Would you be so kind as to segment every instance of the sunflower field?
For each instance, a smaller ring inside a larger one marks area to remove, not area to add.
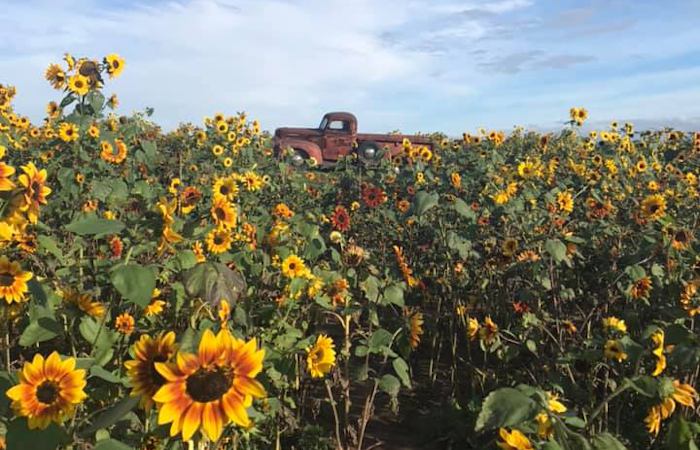
[[[118,96],[103,93],[112,78],[124,75],[125,61],[115,53],[98,60],[65,55],[63,62],[50,65],[44,76],[57,92],[40,125],[13,110],[14,87],[0,84],[0,448],[12,450],[237,449],[244,450],[459,449],[554,450],[697,449],[700,429],[697,386],[700,369],[700,341],[695,320],[700,316],[700,134],[672,130],[636,131],[630,123],[583,133],[587,110],[574,107],[559,132],[543,134],[516,128],[511,132],[481,130],[454,140],[436,132],[432,151],[404,141],[404,153],[371,166],[347,157],[330,169],[292,166],[287,155],[273,156],[270,134],[244,113],[220,114],[166,133],[150,119],[152,111],[118,116]]]

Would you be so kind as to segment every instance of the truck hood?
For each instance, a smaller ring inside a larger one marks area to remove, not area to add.
[[[281,138],[304,137],[313,136],[317,136],[321,134],[320,130],[317,128],[300,128],[284,127],[276,129],[275,133],[275,137]]]

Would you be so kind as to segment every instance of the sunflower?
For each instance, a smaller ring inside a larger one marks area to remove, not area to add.
[[[362,190],[361,195],[363,200],[366,205],[371,208],[375,208],[386,202],[387,196],[381,188],[374,186],[367,186]]]
[[[79,74],[75,74],[69,78],[68,85],[69,89],[74,93],[82,96],[86,95],[89,91],[89,79],[84,76]]]
[[[196,241],[192,246],[192,250],[198,263],[205,262],[206,260],[206,255],[205,257],[204,252],[201,241]]]
[[[679,229],[673,233],[671,242],[671,246],[675,249],[680,251],[685,249],[689,246],[692,239],[692,236],[688,230],[684,229]]]
[[[88,135],[92,138],[95,139],[99,138],[100,134],[100,130],[98,126],[94,124],[93,124],[89,127],[88,131]]]
[[[517,168],[518,173],[521,178],[525,179],[529,179],[543,176],[542,175],[542,169],[540,163],[536,161],[530,160],[529,158],[524,161],[520,162]]]
[[[125,64],[124,59],[117,54],[110,54],[105,57],[103,62],[107,66],[107,70],[110,76],[110,78],[114,78],[120,75],[124,68]]]
[[[74,123],[65,122],[60,125],[59,130],[59,137],[65,142],[71,142],[76,141],[79,137],[79,132],[78,128]]]
[[[424,321],[422,312],[417,311],[407,308],[405,312],[409,319],[409,344],[412,349],[416,349],[420,342],[422,333],[424,333],[423,328]]]
[[[294,216],[294,212],[284,203],[278,203],[273,209],[272,214],[280,218],[287,219],[289,219]]]
[[[181,209],[183,214],[187,214],[191,212],[196,206],[202,196],[202,192],[198,188],[194,186],[188,186],[180,193],[181,203]]]
[[[607,340],[604,346],[604,356],[608,359],[614,359],[620,362],[624,361],[629,356],[625,353],[624,348],[621,342],[617,340]]]
[[[289,278],[293,278],[302,277],[306,275],[309,271],[304,262],[301,258],[293,254],[288,256],[282,261],[281,268],[283,275]]]
[[[87,396],[83,390],[86,385],[84,369],[75,369],[76,358],[68,358],[62,362],[58,352],[53,352],[45,360],[41,354],[35,354],[32,362],[25,362],[23,369],[19,374],[19,383],[8,390],[6,394],[12,401],[12,406],[18,416],[27,417],[29,429],[45,429],[53,422],[60,424],[68,417],[74,414],[76,405],[82,402]]]
[[[47,175],[46,169],[38,170],[32,161],[26,165],[21,167],[23,172],[18,178],[19,183],[24,189],[23,196],[24,204],[20,209],[27,212],[28,217],[31,223],[37,223],[40,205],[47,203],[46,197],[53,191],[49,187],[45,186]]]
[[[503,253],[503,255],[509,257],[514,255],[518,248],[518,241],[512,238],[507,238],[503,243],[501,247],[501,249]]]
[[[0,162],[0,191],[9,191],[15,189],[15,184],[10,178],[16,171],[14,167],[8,165],[3,162]]]
[[[350,227],[350,217],[348,212],[345,207],[341,205],[337,205],[331,218],[331,222],[334,229],[342,232],[347,231]]]
[[[313,346],[306,349],[307,353],[307,368],[312,378],[320,378],[331,371],[336,362],[336,353],[335,353],[333,340],[327,336],[322,334],[317,337],[316,342]]]
[[[236,208],[224,197],[218,196],[213,198],[213,203],[210,210],[212,218],[218,228],[235,228],[237,223],[237,213]]]
[[[641,208],[641,213],[644,218],[651,220],[655,220],[661,218],[665,215],[667,205],[665,197],[661,194],[653,194],[648,196],[642,201]]]
[[[239,190],[236,181],[231,177],[220,177],[215,180],[213,186],[212,190],[214,196],[221,196],[231,201],[234,200],[237,195]]]
[[[65,87],[66,81],[66,75],[62,68],[57,64],[53,63],[48,66],[45,72],[45,78],[51,85],[55,89],[61,89]]]
[[[405,199],[399,199],[396,206],[399,211],[403,213],[406,213],[410,208],[411,204],[409,200]]]
[[[156,371],[167,381],[153,396],[153,400],[159,404],[158,424],[172,423],[170,429],[170,436],[181,434],[183,440],[188,441],[199,429],[212,441],[217,441],[221,435],[225,426],[232,422],[243,427],[248,427],[250,423],[246,410],[252,403],[253,398],[261,398],[266,395],[263,387],[255,378],[261,371],[265,350],[257,350],[257,343],[255,339],[245,342],[232,336],[227,329],[223,329],[216,335],[208,328],[204,333],[200,342],[197,354],[178,352],[174,363],[155,362]]]
[[[231,248],[232,242],[231,232],[225,229],[219,228],[220,229],[215,229],[209,232],[206,238],[206,242],[208,251],[214,254],[219,254],[223,253],[227,251]]]
[[[258,175],[251,171],[248,171],[243,174],[242,178],[242,182],[246,187],[247,190],[251,192],[257,191],[263,187],[263,183],[262,178]]]
[[[478,337],[478,333],[480,328],[480,324],[476,318],[470,317],[467,321],[467,335],[470,341],[474,340]]]
[[[676,403],[692,408],[695,406],[695,400],[699,397],[696,391],[690,384],[683,384],[676,380],[670,383],[670,394],[665,396],[661,403],[652,407],[645,419],[645,423],[650,434],[656,435],[659,433],[661,422],[672,415],[676,408]],[[666,379],[667,382],[671,380]]]
[[[126,312],[118,316],[115,320],[115,329],[119,332],[125,335],[129,335],[133,333],[135,325],[135,321],[132,315]]]
[[[117,108],[119,105],[119,100],[116,94],[112,94],[108,99],[106,103],[109,108],[113,110]]]
[[[456,189],[460,189],[461,187],[461,177],[459,173],[455,172],[452,172],[450,176],[450,181],[452,186]]]
[[[504,428],[499,428],[499,436],[501,440],[496,443],[502,450],[534,450],[534,448],[530,441],[523,433],[516,429],[512,429],[510,432]]]
[[[627,332],[627,327],[625,321],[613,316],[603,318],[602,322],[604,329],[612,329],[624,334]]]
[[[556,201],[560,211],[564,212],[569,213],[573,212],[574,204],[573,197],[571,193],[567,191],[563,191],[557,193]]]
[[[25,301],[25,295],[28,291],[27,283],[34,275],[30,272],[23,272],[19,262],[12,262],[5,256],[0,256],[0,298],[3,298],[9,305],[14,302],[19,303]]]
[[[115,144],[113,147],[111,143],[104,141],[101,142],[101,151],[100,155],[103,160],[110,163],[115,164],[120,164],[126,159],[128,150],[126,144],[122,141],[118,139],[115,139]],[[114,150],[116,146],[116,154]]]
[[[149,411],[154,404],[152,397],[164,384],[165,380],[155,368],[155,363],[170,362],[176,351],[175,339],[176,335],[171,331],[166,333],[161,333],[154,338],[145,334],[140,336],[139,340],[132,346],[132,354],[135,359],[124,362],[132,387],[131,396],[140,396],[139,406]]]
[[[47,105],[46,110],[47,115],[49,119],[54,119],[58,117],[61,111],[61,109],[58,104],[54,101],[50,101]]]

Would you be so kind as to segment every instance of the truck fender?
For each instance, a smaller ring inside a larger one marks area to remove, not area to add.
[[[323,163],[323,155],[320,147],[312,142],[302,140],[290,139],[281,142],[280,147],[282,150],[290,147],[298,151],[305,153],[306,157],[313,158],[316,160],[319,165]]]

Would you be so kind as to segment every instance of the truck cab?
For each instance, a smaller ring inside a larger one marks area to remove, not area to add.
[[[276,156],[281,156],[286,149],[293,149],[292,164],[301,165],[306,159],[313,158],[320,165],[331,165],[343,157],[355,153],[364,161],[370,162],[382,157],[388,158],[401,152],[403,148],[402,143],[406,138],[413,143],[433,149],[429,138],[422,136],[407,136],[396,134],[358,134],[357,118],[349,112],[331,112],[325,114],[317,128],[278,128],[275,132],[273,140],[273,148]]]

